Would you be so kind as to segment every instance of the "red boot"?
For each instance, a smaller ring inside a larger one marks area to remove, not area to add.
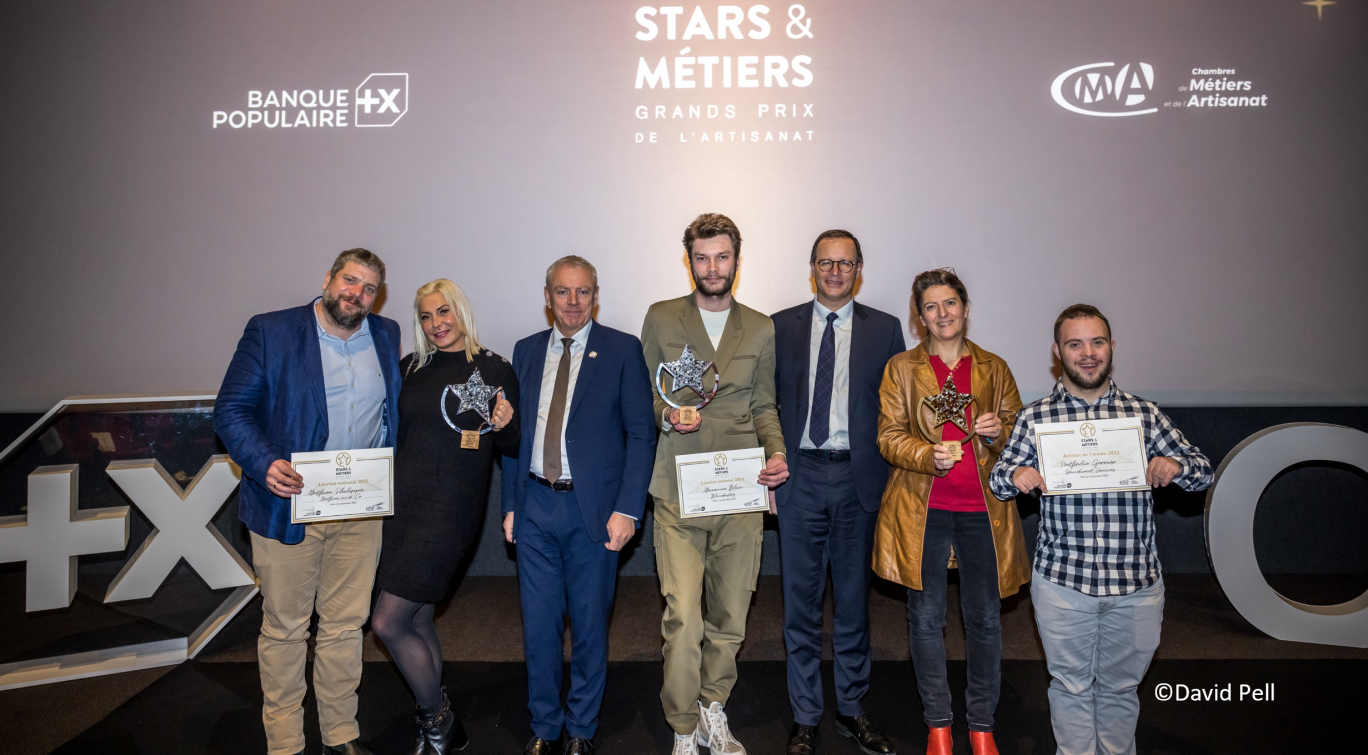
[[[973,755],[999,755],[992,732],[980,732],[971,730],[969,733],[969,738],[971,749]]]
[[[952,755],[952,745],[951,728],[948,726],[936,728],[929,728],[929,732],[927,748],[927,755]]]

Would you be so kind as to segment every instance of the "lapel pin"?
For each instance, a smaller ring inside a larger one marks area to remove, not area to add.
[[[590,351],[587,355],[591,358],[596,358],[598,352],[594,351]]]

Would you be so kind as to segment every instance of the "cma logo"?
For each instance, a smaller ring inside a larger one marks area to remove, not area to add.
[[[1128,116],[1157,112],[1157,107],[1144,108],[1154,84],[1154,68],[1148,63],[1124,64],[1117,70],[1115,62],[1086,64],[1069,70],[1056,77],[1051,86],[1051,94],[1056,103],[1067,110],[1085,115],[1109,117]]]
[[[381,73],[370,75],[357,87],[354,100],[355,104],[354,122],[356,127],[392,127],[407,111],[408,73]]]

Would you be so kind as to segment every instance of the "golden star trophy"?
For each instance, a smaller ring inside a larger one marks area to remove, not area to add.
[[[924,397],[921,402],[934,414],[933,424],[929,428],[926,422],[925,413],[918,407],[917,415],[919,426],[925,438],[933,442],[946,446],[950,452],[953,461],[959,461],[962,457],[962,441],[952,440],[935,441],[932,430],[943,425],[947,422],[952,422],[969,436],[973,435],[965,415],[965,408],[976,403],[975,395],[959,393],[953,381],[953,376],[948,375],[940,393]]]

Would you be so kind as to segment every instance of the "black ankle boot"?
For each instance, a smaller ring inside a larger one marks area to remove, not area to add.
[[[448,755],[452,752],[464,750],[468,744],[468,739],[458,715],[451,707],[450,702],[443,687],[441,700],[434,712],[425,714],[421,710],[416,719],[418,726],[418,735],[412,755]]]

